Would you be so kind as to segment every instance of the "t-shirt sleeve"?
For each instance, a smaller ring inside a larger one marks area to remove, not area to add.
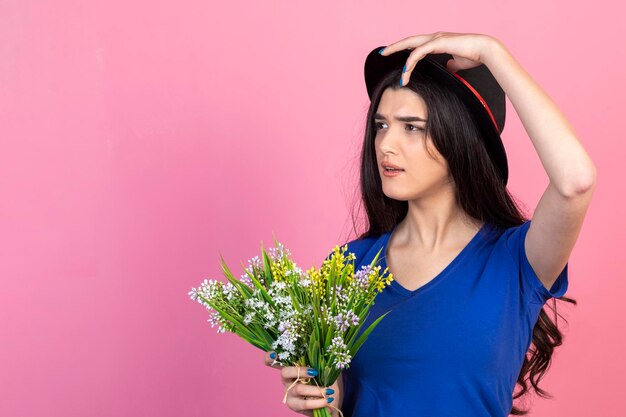
[[[374,239],[368,238],[362,238],[353,240],[338,246],[343,247],[346,243],[348,246],[346,254],[351,252],[355,254],[355,266],[359,266],[363,258],[363,257],[371,245]],[[333,255],[334,249],[329,253],[324,260],[328,260]]]
[[[568,288],[568,261],[552,286],[549,290],[545,287],[533,269],[527,257],[525,246],[525,238],[532,220],[528,220],[521,225],[512,227],[507,230],[507,234],[506,243],[512,255],[518,266],[521,289],[525,297],[529,302],[543,304],[551,298],[558,298],[564,295]]]

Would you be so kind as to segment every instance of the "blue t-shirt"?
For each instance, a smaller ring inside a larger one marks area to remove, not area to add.
[[[377,326],[343,372],[344,397],[341,409],[345,417],[462,417],[508,416],[512,406],[512,394],[525,356],[531,343],[532,331],[542,307],[549,298],[564,296],[568,286],[568,263],[548,292],[533,270],[526,256],[524,242],[530,220],[521,225],[504,229],[487,222],[449,265],[433,279],[414,291],[410,291],[393,280],[375,299],[361,332],[384,312],[391,311]],[[356,253],[355,271],[371,262],[379,249],[383,248],[379,257],[380,273],[386,269],[385,253],[392,230],[377,237],[358,239],[348,242],[348,251]]]

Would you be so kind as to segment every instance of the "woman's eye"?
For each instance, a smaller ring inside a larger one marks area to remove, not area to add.
[[[411,131],[423,131],[424,129],[417,126],[410,124],[405,125],[410,128],[415,128],[413,129],[408,129]],[[376,123],[375,124],[375,129],[378,130],[382,127],[379,127],[385,123],[378,122]]]

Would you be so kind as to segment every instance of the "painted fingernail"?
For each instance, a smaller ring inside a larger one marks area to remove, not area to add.
[[[406,63],[403,68],[403,71],[401,72],[405,73],[406,71]]]
[[[334,390],[330,388],[327,388],[325,393],[328,395],[333,394],[334,392]]]
[[[330,403],[335,399],[333,397],[329,397],[327,400],[328,403]]]
[[[308,375],[313,376],[317,376],[318,374],[318,372],[314,369],[308,369],[307,372]]]
[[[400,79],[400,80],[399,84],[401,88],[403,86],[403,82],[401,77]]]
[[[387,48],[385,47],[381,48],[378,52],[380,53],[378,54],[382,54],[385,49]]]
[[[270,355],[269,355],[271,359],[275,359],[276,358],[276,354],[275,352],[271,352]]]

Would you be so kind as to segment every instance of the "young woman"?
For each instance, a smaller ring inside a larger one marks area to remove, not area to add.
[[[387,267],[395,280],[377,296],[363,329],[383,313],[389,311],[332,387],[298,384],[289,390],[286,404],[292,410],[312,417],[312,410],[334,404],[346,417],[463,416],[501,416],[527,414],[511,405],[514,399],[528,392],[527,379],[539,395],[549,396],[536,385],[549,367],[554,347],[561,344],[562,334],[542,308],[550,298],[577,303],[564,296],[568,283],[568,259],[577,239],[595,187],[596,169],[566,118],[499,40],[487,35],[440,32],[408,37],[386,47],[376,58],[371,52],[366,62],[366,82],[371,100],[361,160],[361,190],[370,229],[348,244],[348,251],[356,253],[355,268],[368,264],[382,247],[381,272]],[[517,111],[550,180],[530,220],[523,216],[507,189],[508,167],[500,136],[504,123],[504,92]],[[273,365],[276,354],[267,352],[264,363],[281,369],[282,382],[286,388],[298,377],[306,381],[316,371]],[[522,390],[513,396],[516,382]],[[340,414],[331,406],[333,417]],[[388,172],[387,165],[398,168]]]

